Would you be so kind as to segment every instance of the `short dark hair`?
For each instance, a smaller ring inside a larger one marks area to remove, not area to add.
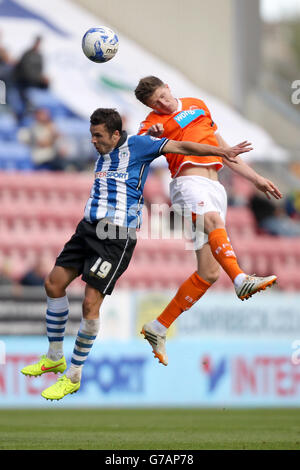
[[[147,101],[156,90],[158,88],[165,85],[163,81],[160,79],[154,76],[148,76],[141,79],[140,80],[135,90],[135,95],[138,100],[144,104],[147,105]]]
[[[107,131],[112,135],[117,129],[121,134],[122,130],[122,119],[120,115],[116,109],[106,108],[99,108],[94,111],[90,117],[90,121],[91,125],[105,124]]]

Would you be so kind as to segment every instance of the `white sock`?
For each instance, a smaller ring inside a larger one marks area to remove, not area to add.
[[[153,328],[156,333],[162,336],[165,336],[168,329],[167,327],[166,327],[157,320],[156,319],[152,321],[151,324]]]
[[[66,377],[70,379],[73,383],[77,383],[81,381],[81,378],[83,365],[81,366],[77,366],[73,364],[71,364],[71,365],[68,369],[65,375],[66,375]]]
[[[81,380],[82,370],[84,364],[95,340],[97,336],[99,330],[100,322],[99,318],[92,320],[87,320],[83,318],[81,321],[80,325],[76,339],[72,357],[71,362],[71,367],[67,370],[66,375],[73,383],[77,383]]]
[[[63,350],[63,343],[61,342],[53,342],[49,343],[49,349],[48,347],[47,357],[53,361],[59,361],[63,356],[64,355]]]
[[[245,279],[247,275],[245,273],[241,273],[237,275],[234,280],[234,285],[237,289],[238,288],[241,286]]]

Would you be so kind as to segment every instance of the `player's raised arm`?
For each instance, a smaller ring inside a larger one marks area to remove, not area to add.
[[[204,144],[200,144],[192,142],[183,142],[171,140],[166,143],[163,149],[163,153],[172,153],[185,155],[208,156],[216,156],[221,157],[231,162],[235,162],[236,156],[243,153],[248,152],[252,150],[251,143],[245,141],[233,147],[223,148],[225,147],[218,147]]]
[[[281,199],[283,196],[279,189],[275,186],[273,182],[259,174],[245,162],[242,158],[236,157],[235,163],[233,166],[229,160],[225,161],[226,165],[235,172],[245,178],[249,181],[253,183],[256,188],[264,193],[269,200],[272,197],[276,199]],[[220,146],[224,148],[230,148],[226,141],[222,138],[220,134],[216,134],[217,139]]]

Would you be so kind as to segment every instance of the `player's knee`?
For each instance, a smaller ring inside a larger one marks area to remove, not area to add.
[[[215,283],[218,279],[220,274],[220,270],[218,269],[212,269],[214,270],[210,270],[204,273],[201,273],[203,278],[208,282],[211,284]]]
[[[204,229],[206,233],[209,233],[216,229],[220,228],[224,228],[224,223],[221,218],[219,214],[220,213],[214,212],[210,213],[206,213],[204,217]]]
[[[47,276],[45,279],[44,283],[44,287],[46,291],[47,295],[51,297],[51,296],[53,289],[53,285],[51,281],[50,276]]]
[[[56,298],[64,295],[64,288],[51,277],[51,275],[50,275],[46,277],[44,283],[44,287],[48,297]]]

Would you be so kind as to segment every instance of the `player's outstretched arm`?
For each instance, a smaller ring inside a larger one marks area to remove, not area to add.
[[[248,180],[252,182],[257,189],[265,193],[268,199],[271,199],[271,196],[276,199],[280,199],[283,197],[280,191],[274,184],[274,183],[256,172],[255,170],[248,165],[238,156],[237,156],[234,163],[224,160],[224,162],[227,166],[238,174],[244,177]],[[227,148],[231,148],[220,135],[221,134],[216,134],[216,136],[220,146]]]
[[[200,144],[192,142],[188,142],[184,141],[182,142],[171,140],[166,143],[163,149],[163,153],[172,153],[184,155],[203,156],[217,156],[234,163],[237,156],[238,155],[252,150],[251,143],[245,141],[233,147],[226,148],[213,146],[204,144]]]

